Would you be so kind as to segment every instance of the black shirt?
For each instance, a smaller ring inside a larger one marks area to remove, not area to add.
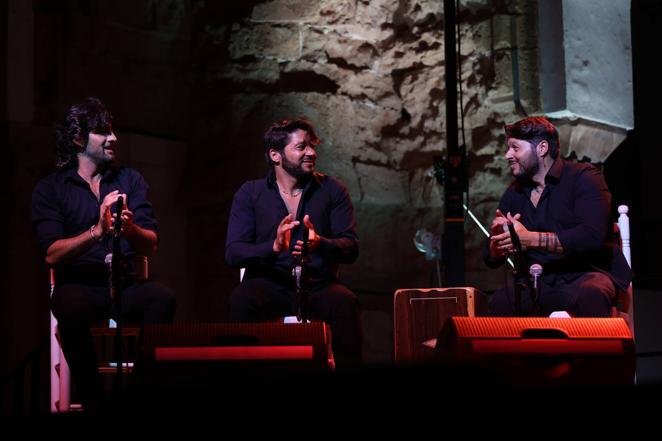
[[[530,200],[533,183],[517,180],[505,191],[498,207],[502,213],[521,214],[520,222],[530,231],[547,232],[555,232],[563,248],[563,253],[553,253],[540,249],[533,249],[526,251],[527,264],[538,263],[543,266],[545,277],[561,276],[569,280],[588,271],[600,271],[607,274],[622,288],[626,288],[632,279],[632,273],[617,242],[614,232],[614,223],[611,214],[611,196],[600,170],[589,164],[568,162],[557,158],[545,177],[545,187],[536,207]],[[489,243],[484,249],[485,262],[492,268],[503,264],[504,260],[492,260],[489,256]]]
[[[127,168],[113,168],[106,171],[102,176],[99,189],[100,199],[98,200],[88,184],[77,172],[76,168],[69,168],[51,174],[40,181],[33,192],[32,205],[32,223],[37,235],[38,242],[44,253],[57,240],[74,237],[86,231],[99,220],[100,201],[109,193],[116,190],[127,195],[127,205],[134,215],[134,223],[143,228],[157,232],[157,226],[151,203],[147,199],[148,186],[143,178],[137,171]],[[112,251],[112,239],[106,236],[103,241],[94,245],[72,261],[64,262],[57,266],[57,274],[98,274],[101,278],[106,271],[105,256]],[[129,258],[136,254],[126,239],[121,237],[121,247],[124,255]]]
[[[247,182],[235,194],[230,215],[227,236],[225,257],[228,264],[235,267],[246,267],[247,271],[246,276],[262,276],[286,280],[290,278],[292,264],[291,250],[285,250],[277,254],[272,251],[278,225],[289,212],[278,190],[272,170],[267,177]],[[355,231],[355,219],[351,199],[344,185],[337,179],[315,172],[305,187],[299,203],[296,219],[300,220],[303,226],[303,215],[308,214],[317,234],[321,237],[320,248],[312,254],[307,267],[312,281],[336,278],[338,263],[352,263],[358,257],[358,237]],[[292,231],[291,249],[301,235],[302,227],[298,227]]]

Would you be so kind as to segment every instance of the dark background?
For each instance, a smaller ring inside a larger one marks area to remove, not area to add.
[[[29,226],[30,192],[37,180],[53,170],[52,122],[70,104],[88,95],[101,96],[115,116],[121,144],[123,133],[130,133],[129,147],[120,157],[145,174],[162,209],[157,215],[166,232],[181,236],[171,242],[187,249],[168,248],[155,262],[157,272],[185,298],[177,320],[190,321],[219,321],[225,317],[225,296],[237,280],[237,271],[226,267],[223,261],[225,232],[232,194],[244,179],[261,175],[266,169],[261,151],[244,147],[259,145],[262,131],[278,114],[268,106],[237,121],[231,97],[240,89],[260,86],[220,79],[210,84],[208,76],[229,57],[223,46],[211,44],[203,31],[205,23],[230,24],[246,16],[257,2],[207,2],[184,21],[184,29],[171,31],[168,57],[174,61],[167,71],[155,72],[153,83],[137,79],[131,65],[154,56],[155,49],[128,38],[123,44],[133,48],[133,58],[104,60],[104,38],[123,38],[120,32],[111,36],[98,33],[95,42],[69,40],[73,27],[88,27],[92,35],[100,20],[96,2],[34,1],[35,20],[34,119],[31,126],[9,123],[7,118],[8,74],[7,33],[0,32],[0,144],[3,154],[1,236],[1,370],[3,388],[2,409],[8,413],[41,412],[47,409],[48,321],[47,273]],[[662,4],[653,0],[632,1],[632,32],[635,128],[605,163],[604,171],[616,205],[628,200],[631,220],[637,338],[640,366],[646,367],[643,377],[654,383],[661,338],[660,320],[662,281],[660,261],[662,213],[658,185],[662,160],[660,137],[659,37],[655,33],[662,25]],[[357,289],[365,308],[374,310],[375,322],[367,321],[367,338],[383,335],[377,330],[388,326],[392,293]],[[262,93],[279,94],[305,87],[323,94],[333,88],[315,76],[285,78]],[[137,146],[142,137],[156,137],[172,144],[159,151],[169,159],[161,169],[150,156],[143,163]],[[79,57],[80,71],[68,71],[69,57]],[[8,3],[1,2],[0,23],[8,22]],[[225,139],[242,139],[241,145],[218,147]],[[131,18],[131,2],[115,4]],[[167,190],[154,185],[162,181]],[[187,39],[177,39],[178,31]]]

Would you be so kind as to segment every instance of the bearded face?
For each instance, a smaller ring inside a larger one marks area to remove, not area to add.
[[[88,157],[93,162],[100,165],[112,163],[115,159],[115,151],[117,140],[115,133],[112,130],[107,133],[101,133],[89,132],[88,141],[81,155]]]
[[[316,159],[316,152],[314,146],[311,142],[310,137],[306,131],[300,129],[293,132],[290,136],[290,142],[286,145],[281,154],[281,163],[284,170],[292,176],[298,179],[310,175],[314,172]]]
[[[505,155],[510,167],[513,177],[518,178],[532,179],[539,170],[540,166],[535,146],[528,141],[514,138],[509,138],[507,142],[508,144],[508,149]]]

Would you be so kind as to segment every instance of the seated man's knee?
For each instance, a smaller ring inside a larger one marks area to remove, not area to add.
[[[248,296],[244,295],[243,290],[239,289],[234,289],[231,293],[228,299],[228,305],[229,313],[231,320],[236,321],[245,321],[247,318],[250,304]]]
[[[581,317],[609,317],[611,314],[611,307],[616,291],[614,284],[608,276],[600,273],[590,273],[583,277],[577,287],[577,295],[575,309],[576,316]]]
[[[129,288],[130,292],[126,293],[126,300],[129,313],[128,319],[142,321],[146,323],[171,323],[174,319],[176,304],[176,298],[174,292],[167,287],[157,282],[151,281],[135,285]]]
[[[160,308],[163,312],[163,320],[166,322],[173,322],[176,308],[176,297],[173,291],[167,287],[160,285],[159,286],[157,301],[160,305]]]
[[[228,300],[228,306],[230,318],[233,321],[250,322],[266,320],[270,318],[267,310],[269,303],[269,291],[259,279],[244,279],[241,284],[234,289],[231,293]]]
[[[360,303],[357,295],[342,285],[338,285],[331,290],[333,298],[333,308],[337,313],[345,315],[358,315],[360,310]]]
[[[51,300],[51,308],[54,316],[61,322],[69,322],[72,324],[83,324],[88,325],[93,323],[106,317],[109,312],[110,302],[101,302],[95,297],[95,293],[88,289],[80,285],[72,284],[67,284],[56,287]]]
[[[359,300],[356,294],[348,289],[341,290],[340,298],[340,302],[348,308],[355,309],[359,308]]]

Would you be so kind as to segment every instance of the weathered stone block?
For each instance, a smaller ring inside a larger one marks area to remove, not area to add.
[[[406,175],[399,171],[387,168],[388,167],[360,163],[356,163],[355,166],[361,190],[361,202],[376,204],[390,205],[405,204],[409,200],[406,190]]]
[[[285,21],[303,23],[328,24],[336,24],[345,23],[353,19],[355,12],[355,2],[352,0],[322,0],[318,1],[300,0],[275,0],[257,4],[253,9],[251,16],[252,21],[271,22],[281,22]]]
[[[378,28],[385,27],[393,23],[394,14],[400,6],[400,0],[358,0],[356,7],[356,22],[361,25],[367,28]]]
[[[281,21],[304,22],[313,21],[319,16],[320,6],[320,2],[313,2],[306,0],[272,0],[259,3],[254,7],[250,18],[255,21]]]
[[[408,128],[401,133],[406,134],[410,133],[409,129],[423,126],[428,129],[435,129],[439,130],[443,123],[441,118],[442,114],[440,107],[444,105],[441,99],[444,95],[443,73],[441,68],[423,68],[406,74],[398,92],[402,99],[402,105],[411,118]]]
[[[300,39],[299,26],[295,24],[257,24],[251,25],[246,24],[233,27],[231,39],[228,49],[231,57],[235,59],[240,59],[246,57],[254,58],[273,57],[278,59],[291,60],[298,58],[300,51]]]

